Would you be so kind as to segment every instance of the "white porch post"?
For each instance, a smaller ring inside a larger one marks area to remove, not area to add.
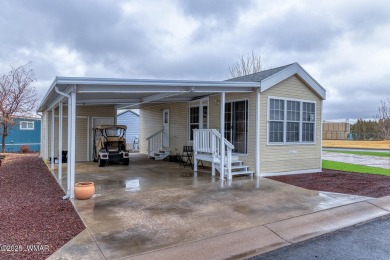
[[[75,175],[75,151],[76,127],[76,89],[75,87],[71,93],[71,107],[67,109],[71,110],[71,128],[70,141],[71,145],[70,150],[71,155],[70,176],[71,181],[70,182],[70,197],[74,199],[74,195]]]
[[[255,134],[256,150],[256,177],[260,177],[260,88],[257,88],[256,93],[256,130]]]
[[[224,134],[225,116],[225,93],[223,92],[221,93],[220,108],[220,132],[221,136],[220,149],[221,156],[220,157],[220,177],[222,181],[224,178],[224,174],[225,150]]]
[[[55,144],[55,137],[54,139],[55,131],[55,108],[54,106],[51,110],[51,138],[50,142],[51,152],[51,169],[54,169],[54,159],[55,153],[54,151],[55,147],[54,142]]]
[[[71,181],[71,166],[72,164],[70,159],[71,151],[71,136],[72,128],[71,124],[72,120],[71,121],[72,115],[72,110],[71,108],[72,104],[72,100],[70,96],[68,99],[68,125],[67,148],[68,152],[67,169],[67,194],[68,198],[71,197],[71,183],[70,185]]]
[[[62,144],[63,146],[62,139],[62,129],[63,111],[63,105],[62,101],[60,102],[59,103],[59,119],[58,128],[59,126],[58,133],[58,181],[61,185],[62,175]]]

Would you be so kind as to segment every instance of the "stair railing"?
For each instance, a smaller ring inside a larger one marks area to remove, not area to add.
[[[197,171],[197,158],[198,154],[206,154],[212,156],[212,174],[215,175],[215,159],[218,159],[220,163],[220,169],[221,179],[225,178],[224,177],[225,171],[225,165],[228,179],[232,178],[231,170],[232,158],[232,153],[234,146],[227,139],[223,138],[219,132],[215,129],[193,129],[193,139],[194,161],[194,171]],[[221,162],[221,139],[224,143],[224,148],[225,158],[224,162]]]
[[[148,143],[148,158],[150,158],[150,156],[153,151],[162,147],[163,135],[163,129],[161,129],[150,136],[146,138],[146,139]]]

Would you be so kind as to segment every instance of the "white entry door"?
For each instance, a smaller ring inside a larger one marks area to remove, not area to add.
[[[166,148],[170,147],[169,146],[169,119],[169,109],[164,109],[163,112],[163,129],[162,142],[162,146]]]

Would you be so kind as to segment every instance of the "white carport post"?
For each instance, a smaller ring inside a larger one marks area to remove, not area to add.
[[[71,126],[70,121],[72,113],[71,109],[70,109],[72,101],[71,100],[71,96],[65,93],[60,91],[56,85],[55,90],[56,92],[61,95],[68,98],[68,153],[70,150],[70,145],[71,145],[69,141],[71,130]],[[62,101],[60,101],[59,116],[59,146],[59,154],[61,154],[60,159],[61,157],[61,168],[59,164],[59,172],[60,170],[61,169],[61,176],[62,174],[62,118],[63,114],[62,105]],[[63,199],[67,199],[71,197],[71,183],[70,185],[71,180],[70,175],[71,177],[71,169],[69,159],[67,162],[67,187],[66,194],[63,198]],[[61,181],[61,179],[58,180]],[[61,148],[60,146],[61,143]]]
[[[221,152],[220,161],[220,179],[223,180],[224,180],[224,169],[225,169],[224,165],[225,161],[225,140],[224,136],[225,120],[225,92],[223,92],[221,93],[220,108],[220,132],[221,136],[220,147],[220,154]]]
[[[53,171],[54,167],[54,154],[55,144],[54,146],[55,140],[55,108],[54,106],[51,110],[51,139],[50,143],[51,151],[51,168]]]
[[[74,198],[75,173],[75,146],[76,140],[75,142],[76,136],[76,87],[74,87],[71,93],[71,107],[68,108],[68,110],[71,110],[70,120],[68,117],[68,125],[70,122],[71,126],[71,131],[69,136],[68,137],[68,143],[70,143],[71,144],[70,149],[70,179],[70,198]]]
[[[65,197],[63,198],[70,198],[71,196],[71,164],[70,156],[71,154],[71,142],[70,140],[72,128],[71,122],[72,114],[72,110],[71,108],[72,104],[72,100],[71,96],[69,96],[68,101],[68,122],[67,147],[68,152],[67,169],[67,193]]]
[[[260,177],[260,96],[260,88],[257,88],[256,91],[256,132],[255,136],[256,148],[256,177]]]
[[[44,159],[48,160],[49,158],[49,113],[47,109],[44,113],[44,117],[46,121],[45,124],[45,146]]]
[[[62,175],[62,135],[63,135],[62,130],[63,111],[63,104],[61,100],[59,103],[59,119],[58,128],[59,126],[58,133],[58,181],[61,185]]]

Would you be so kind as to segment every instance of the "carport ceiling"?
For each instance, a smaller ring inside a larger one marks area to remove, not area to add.
[[[61,101],[67,104],[67,99],[56,92],[55,88],[62,92],[69,94],[71,91],[76,90],[77,105],[115,105],[118,109],[123,108],[138,108],[147,103],[156,103],[179,102],[189,101],[210,95],[225,92],[225,93],[244,92],[253,92],[255,88],[260,88],[260,82],[211,81],[170,80],[151,80],[129,79],[121,79],[66,77],[56,77],[39,107],[38,111],[41,112],[50,109]]]

